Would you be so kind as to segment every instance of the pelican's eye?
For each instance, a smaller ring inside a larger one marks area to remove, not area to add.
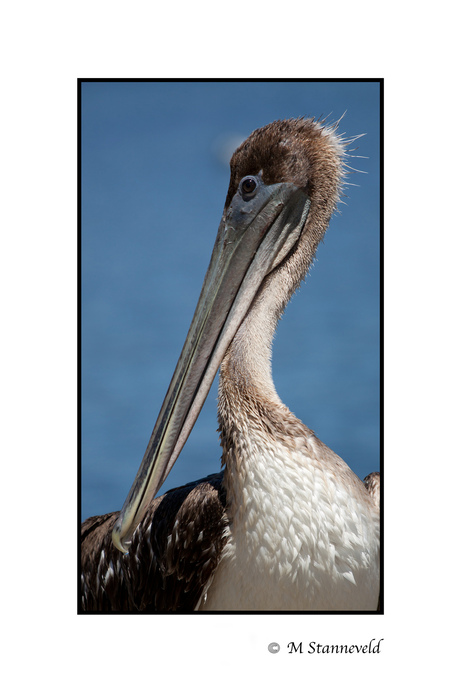
[[[240,186],[242,194],[245,198],[254,196],[257,186],[257,181],[255,177],[251,176],[247,176],[241,180]]]

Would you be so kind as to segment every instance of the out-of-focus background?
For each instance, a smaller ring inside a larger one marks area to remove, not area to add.
[[[82,217],[81,240],[82,284],[82,486],[82,518],[120,509],[137,471],[187,333],[210,256],[227,192],[230,156],[235,147],[255,129],[275,119],[303,116],[326,117],[331,124],[345,113],[339,129],[348,136],[364,134],[351,148],[358,147],[349,163],[365,173],[349,174],[345,197],[317,253],[317,260],[307,279],[286,310],[274,341],[273,374],[278,393],[291,410],[362,477],[379,467],[380,438],[379,335],[379,82],[83,82],[81,86],[82,158]],[[216,381],[195,427],[163,490],[220,470],[220,449],[216,427]]]

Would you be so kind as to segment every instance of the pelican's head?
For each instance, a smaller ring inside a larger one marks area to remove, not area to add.
[[[290,234],[290,240],[284,246],[284,252],[277,258],[282,259],[291,251],[282,268],[289,284],[280,302],[278,316],[305,275],[314,258],[317,247],[325,232],[340,199],[345,172],[346,145],[356,138],[347,141],[337,133],[338,123],[330,126],[312,119],[298,118],[273,122],[253,132],[235,151],[230,162],[231,171],[230,182],[224,209],[224,215],[238,196],[239,187],[247,177],[259,176],[264,188],[272,188],[276,185],[290,185],[303,193],[304,204],[309,207],[305,223],[296,226],[296,231]]]
[[[231,169],[230,182],[225,207],[229,206],[242,178],[262,172],[264,184],[290,183],[303,190],[312,203],[312,211],[324,210],[327,223],[334,210],[340,194],[340,188],[343,177],[343,158],[345,154],[344,140],[336,134],[337,126],[327,126],[312,119],[299,118],[273,122],[253,132],[238,148],[233,154],[230,164]]]

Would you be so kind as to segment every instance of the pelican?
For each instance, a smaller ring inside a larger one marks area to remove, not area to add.
[[[277,323],[288,301],[306,275],[339,200],[345,173],[348,141],[337,133],[337,127],[313,119],[299,118],[274,122],[253,132],[232,155],[229,188],[211,259],[190,329],[140,468],[120,513],[89,518],[82,525],[81,579],[81,611],[377,611],[379,600],[379,473],[372,473],[363,481],[281,402],[273,383],[271,369],[271,345]],[[218,417],[223,471],[155,497],[182,449],[195,422],[219,367]]]

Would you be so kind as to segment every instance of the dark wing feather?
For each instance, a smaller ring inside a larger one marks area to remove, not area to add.
[[[363,482],[367,490],[371,496],[376,506],[380,509],[380,472],[372,472],[364,478]],[[380,595],[379,600],[377,610],[380,610]]]
[[[194,611],[220,559],[224,542],[224,533],[227,522],[225,510],[225,495],[222,485],[222,472],[170,491],[153,501],[135,532],[128,555],[121,554],[112,544],[111,535],[118,513],[90,518],[83,523],[81,535],[81,607],[83,611],[129,611],[146,613],[160,611]]]
[[[372,472],[364,478],[363,482],[367,490],[371,496],[376,506],[380,508],[380,472]]]

